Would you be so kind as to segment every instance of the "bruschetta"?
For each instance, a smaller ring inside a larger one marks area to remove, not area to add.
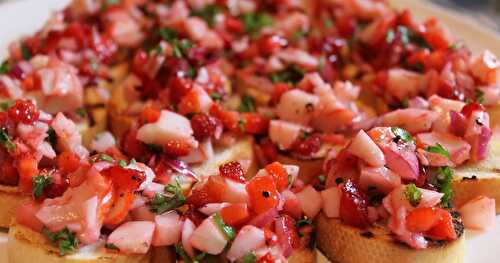
[[[202,260],[217,256],[219,261],[256,260],[273,260],[283,261],[290,257],[290,262],[314,262],[316,255],[312,247],[314,243],[312,221],[302,216],[307,215],[312,218],[319,212],[320,206],[307,204],[311,193],[318,195],[311,187],[303,188],[298,178],[299,167],[272,163],[261,170],[251,180],[246,180],[241,165],[237,162],[229,162],[219,167],[219,174],[201,178],[192,186],[186,183],[193,179],[194,173],[176,174],[175,183],[166,185],[150,181],[156,176],[150,168],[139,162],[119,165],[124,160],[102,159],[91,158],[97,162],[86,164],[81,184],[67,189],[61,197],[47,198],[43,202],[31,201],[17,210],[16,223],[9,229],[9,261],[14,262],[29,262],[35,258],[44,262],[72,261],[83,262],[105,262],[109,261],[138,262],[148,262],[160,254],[162,262],[175,262],[175,257],[187,261],[193,259]],[[158,251],[169,246],[175,246],[176,255]]]

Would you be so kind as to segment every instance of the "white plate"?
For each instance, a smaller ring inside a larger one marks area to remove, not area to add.
[[[0,57],[4,57],[7,53],[8,44],[12,41],[20,37],[34,32],[42,26],[54,10],[59,10],[67,4],[70,0],[23,0],[25,1],[12,2],[4,4],[0,4],[0,24],[2,27],[0,30]],[[461,16],[456,13],[448,11],[418,0],[403,0],[397,1],[393,0],[393,4],[398,7],[411,9],[418,18],[433,17],[437,17],[448,25],[455,35],[464,40],[471,49],[475,51],[481,50],[487,48],[500,56],[500,36],[486,29],[471,19]],[[486,233],[476,233],[469,231],[466,232],[467,239],[466,246],[466,263],[476,262],[487,263],[500,262],[500,217],[497,217],[497,227]],[[5,235],[0,232],[0,263],[6,263],[5,240]]]

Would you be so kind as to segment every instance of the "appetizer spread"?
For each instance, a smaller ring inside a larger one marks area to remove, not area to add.
[[[253,0],[73,0],[67,8],[55,13],[40,31],[10,44],[9,56],[0,66],[0,227],[9,227],[9,257],[11,262],[88,262],[316,262],[316,247],[334,262],[463,262],[464,228],[487,230],[495,224],[496,201],[500,199],[499,154],[500,136],[495,130],[500,91],[496,78],[500,63],[494,54],[487,50],[474,54],[436,18],[417,22],[409,10],[393,10],[386,1],[364,0],[265,1]]]

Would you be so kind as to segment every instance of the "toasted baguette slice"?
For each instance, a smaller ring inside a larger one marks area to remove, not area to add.
[[[12,220],[15,216],[16,210],[19,206],[30,199],[31,197],[27,195],[22,194],[18,189],[18,187],[0,185],[0,228],[8,228]]]
[[[305,183],[309,183],[319,175],[322,173],[323,162],[324,160],[323,158],[311,159],[307,160],[303,160],[295,158],[282,154],[278,154],[277,161],[284,164],[296,165],[300,167],[299,178]]]
[[[457,240],[440,245],[435,245],[423,250],[412,249],[402,244],[396,242],[387,229],[375,226],[365,230],[352,227],[342,223],[340,219],[328,219],[322,212],[316,220],[317,226],[317,246],[332,262],[351,263],[367,262],[374,263],[418,263],[459,263],[463,262],[465,241],[464,234]]]
[[[103,248],[87,251],[83,249],[74,254],[64,256],[60,256],[57,248],[47,239],[41,234],[21,225],[15,224],[9,229],[8,254],[9,263],[31,263],[35,262],[40,263],[65,262],[84,263],[90,263],[94,262],[104,263],[108,262],[121,263],[146,263],[151,261],[152,257],[152,253],[141,255],[127,255],[118,253],[110,252]]]
[[[454,181],[452,182],[453,196],[453,204],[457,207],[459,207],[468,201],[479,195],[483,195],[495,199],[498,205],[500,202],[500,133],[495,131],[489,145],[489,151],[487,159],[475,164],[468,164],[455,169],[454,174]],[[496,205],[496,214],[500,213],[500,206]]]
[[[105,263],[109,262],[118,263],[172,263],[176,262],[174,249],[163,247],[157,248],[153,247],[148,254],[143,255],[125,254],[116,253],[103,248],[91,250],[80,249],[77,253],[64,256],[60,256],[56,247],[52,244],[42,235],[22,225],[15,224],[9,230],[8,253],[8,258],[10,263],[31,263],[35,262],[40,263],[66,262],[81,263]],[[288,260],[291,263],[312,263],[316,262],[316,251],[304,248],[293,253]]]

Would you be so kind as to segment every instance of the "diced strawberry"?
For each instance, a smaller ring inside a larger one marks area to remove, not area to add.
[[[137,127],[133,127],[126,132],[125,132],[122,138],[121,142],[122,148],[124,152],[125,153],[131,157],[137,159],[142,160],[146,151],[146,148],[142,142],[137,139]]]
[[[308,185],[308,186],[298,193],[296,195],[299,201],[301,207],[305,215],[309,218],[313,218],[320,212],[322,205],[322,199],[321,194],[314,189],[311,185]]]
[[[232,262],[234,262],[243,257],[248,253],[257,249],[265,245],[265,234],[263,230],[258,228],[254,226],[250,226],[246,225],[238,233],[229,250],[226,257]]]
[[[281,163],[277,162],[272,162],[274,163],[268,164],[265,168],[265,169],[270,176],[272,176],[273,179],[277,189],[280,192],[287,188],[289,184],[288,175],[288,174],[285,168]]]
[[[179,242],[181,238],[181,233],[183,224],[180,220],[180,217],[176,211],[170,211],[160,215],[156,215],[154,220],[155,222],[155,229],[152,241],[152,246],[168,246],[173,245]]]
[[[200,141],[210,137],[213,136],[219,123],[217,119],[212,117],[205,114],[196,114],[190,120],[194,135],[195,138]]]
[[[269,252],[267,253],[263,256],[258,259],[257,263],[275,263],[276,261],[273,255]]]
[[[192,84],[190,80],[188,79],[183,78],[179,77],[174,77],[169,80],[167,86],[170,90],[170,98],[175,102],[180,102],[183,97],[192,89]]]
[[[121,252],[127,253],[138,254],[145,254],[149,249],[152,239],[155,227],[155,225],[153,222],[145,221],[130,221],[120,226],[111,233],[108,238],[107,242],[113,244],[119,248]]]
[[[133,169],[129,169],[118,166],[113,166],[102,171],[101,170],[101,174],[108,176],[113,181],[113,186],[120,192],[124,191],[128,192],[132,192],[138,189],[141,184],[145,181],[146,177],[144,172]]]
[[[261,37],[258,41],[258,45],[260,53],[265,55],[269,55],[279,51],[282,48],[287,45],[287,40],[278,35],[268,35]]]
[[[224,20],[224,24],[227,30],[234,33],[243,33],[244,31],[244,27],[243,23],[239,20],[230,16],[226,16]]]
[[[239,226],[248,221],[250,217],[250,215],[248,209],[247,204],[232,204],[230,205],[225,207],[221,209],[220,214],[222,218],[225,223],[231,226]]]
[[[199,94],[193,89],[191,89],[187,94],[183,96],[178,105],[178,109],[180,113],[184,115],[189,114],[201,112],[201,109],[199,103]]]
[[[228,242],[227,238],[216,223],[213,217],[210,217],[206,219],[195,229],[190,238],[190,242],[193,247],[201,251],[206,252],[210,254],[216,255],[222,252],[226,246]]]
[[[271,162],[277,159],[278,155],[278,150],[276,146],[267,138],[265,138],[260,141],[260,147],[265,158],[267,162]]]
[[[346,38],[350,38],[353,34],[357,26],[357,21],[355,17],[353,16],[347,15],[343,15],[336,18],[335,25],[339,32],[342,37]]]
[[[236,161],[234,161],[224,164],[219,167],[219,171],[221,176],[227,178],[234,180],[238,182],[245,182],[244,172],[240,163]]]
[[[0,184],[12,186],[17,186],[19,181],[19,175],[17,170],[14,164],[14,161],[10,155],[6,152],[2,150],[0,150],[1,151],[0,155],[2,159],[1,158],[0,179]]]
[[[292,151],[297,154],[304,156],[310,156],[320,150],[321,144],[321,139],[319,135],[312,135],[307,138],[303,140],[300,140],[296,141],[292,147]]]
[[[36,107],[31,101],[27,100],[16,100],[15,104],[8,109],[8,114],[11,119],[15,122],[18,123],[31,124],[39,119],[39,112]]]
[[[342,191],[342,195],[340,205],[340,218],[346,223],[353,226],[361,228],[365,228],[369,226],[368,212],[367,208],[368,204],[365,194],[360,191],[358,186],[352,181],[348,180],[341,189]]]
[[[269,176],[259,176],[254,178],[247,184],[246,188],[249,195],[250,200],[250,204],[253,211],[258,214],[265,212],[270,209],[277,207],[279,200],[279,194],[276,188],[273,178]]]
[[[211,106],[210,110],[210,114],[220,120],[225,128],[231,131],[239,131],[240,129],[238,126],[240,119],[239,113],[235,111],[225,111],[220,104],[215,103]]]
[[[164,146],[164,150],[167,155],[174,157],[184,156],[188,155],[191,150],[191,145],[186,142],[178,140],[169,140]]]

